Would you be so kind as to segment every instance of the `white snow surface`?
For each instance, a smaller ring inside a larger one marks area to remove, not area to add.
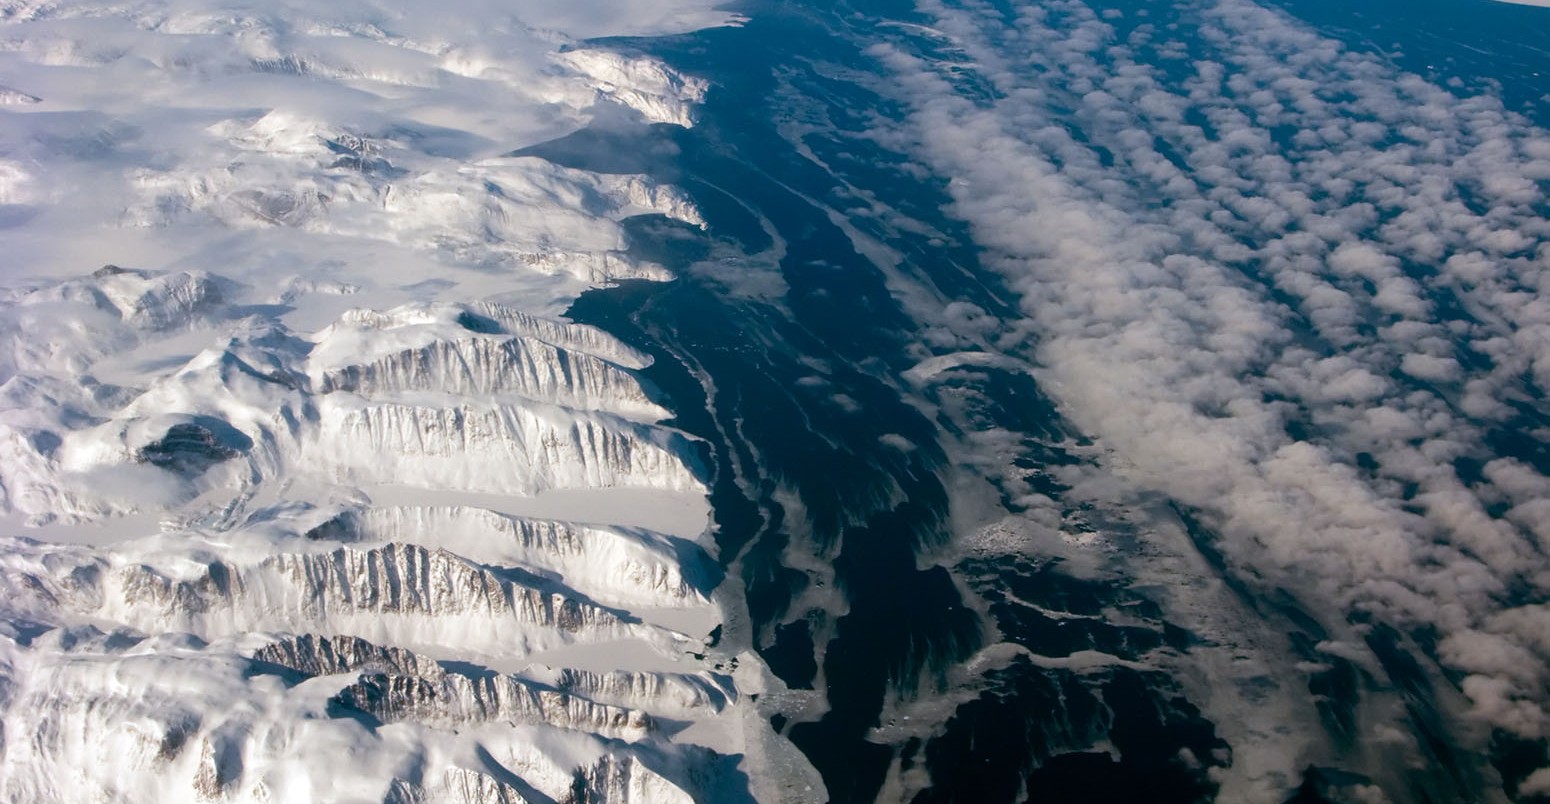
[[[660,64],[588,45],[587,38],[693,30],[738,21],[701,0],[494,3],[490,0],[337,4],[289,1],[0,0],[0,550],[0,801],[492,802],[586,800],[668,802],[714,799],[721,755],[739,755],[749,719],[731,659],[704,645],[722,612],[711,594],[720,578],[700,542],[709,513],[691,439],[673,429],[639,376],[651,358],[560,313],[586,287],[623,278],[670,279],[667,270],[626,256],[620,220],[643,212],[703,223],[683,193],[640,176],[599,176],[508,154],[579,128],[601,109],[687,126],[707,86]]]

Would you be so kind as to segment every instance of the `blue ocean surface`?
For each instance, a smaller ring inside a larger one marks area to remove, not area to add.
[[[1542,126],[1549,122],[1546,96],[1550,93],[1550,34],[1546,8],[1491,0],[1419,0],[1415,3],[1384,0],[1356,3],[1338,3],[1291,0],[1277,4],[1327,34],[1341,39],[1353,47],[1382,55],[1398,67],[1444,84],[1496,91],[1507,105]]]

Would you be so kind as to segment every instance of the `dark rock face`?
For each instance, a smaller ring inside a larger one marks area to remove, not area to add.
[[[358,537],[358,526],[355,515],[351,512],[342,512],[308,530],[303,534],[304,538],[314,541],[330,541],[345,542],[356,541]]]
[[[311,677],[371,669],[379,674],[418,675],[439,675],[439,667],[433,662],[423,660],[407,649],[379,646],[359,638],[348,636],[327,637],[305,634],[283,639],[262,648],[254,656],[255,661],[290,669],[306,677]]]
[[[457,323],[464,328],[472,332],[483,334],[498,334],[504,331],[501,325],[493,319],[467,311],[462,311],[457,318]]]
[[[194,475],[201,474],[216,464],[232,459],[246,452],[252,445],[251,439],[226,423],[211,419],[205,421],[180,423],[171,426],[163,437],[142,447],[137,453],[136,460],[181,474]]]

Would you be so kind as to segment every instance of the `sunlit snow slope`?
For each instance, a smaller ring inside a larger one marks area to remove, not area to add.
[[[737,800],[749,795],[740,698],[758,678],[714,649],[719,571],[698,543],[707,520],[700,453],[638,376],[650,358],[559,313],[585,287],[622,278],[668,279],[665,268],[626,257],[620,221],[645,213],[701,225],[687,197],[647,177],[590,174],[511,153],[603,119],[689,125],[705,85],[649,60],[594,48],[582,40],[608,34],[663,33],[737,22],[682,0],[646,4],[42,2],[0,2],[0,467],[0,801],[484,802]]]

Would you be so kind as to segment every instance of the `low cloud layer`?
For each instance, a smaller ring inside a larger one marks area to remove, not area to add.
[[[1438,633],[1437,658],[1457,675],[1478,721],[1532,740],[1550,735],[1550,562],[1550,480],[1534,462],[1549,434],[1542,390],[1550,386],[1550,231],[1544,192],[1550,174],[1550,137],[1491,96],[1446,89],[1312,31],[1283,14],[1245,0],[1205,0],[1181,6],[1100,10],[1076,0],[1059,0],[1007,11],[987,4],[923,1],[947,58],[898,44],[873,47],[913,111],[896,142],[950,181],[954,215],[970,222],[990,264],[1014,286],[1038,339],[1002,345],[1032,354],[1067,416],[1115,451],[1115,466],[1139,484],[1204,512],[1236,572],[1294,592],[1339,634],[1349,622],[1370,619]]]

